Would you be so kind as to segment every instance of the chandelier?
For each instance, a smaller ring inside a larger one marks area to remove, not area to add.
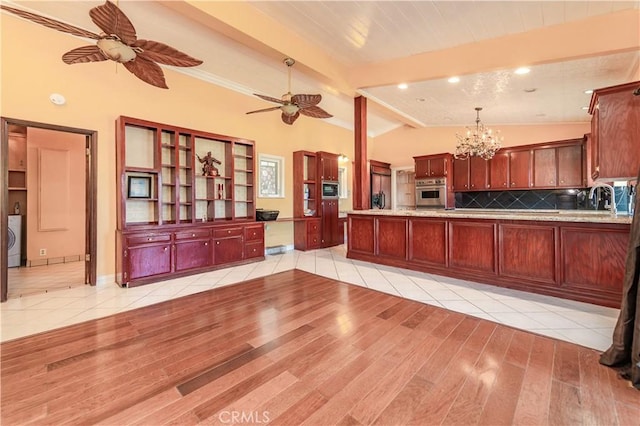
[[[454,156],[457,159],[467,159],[468,157],[477,156],[489,161],[501,147],[502,137],[498,137],[499,131],[494,132],[489,128],[484,126],[481,122],[479,116],[482,107],[475,107],[477,113],[476,124],[475,128],[467,127],[465,136],[456,133],[457,143],[456,150]]]

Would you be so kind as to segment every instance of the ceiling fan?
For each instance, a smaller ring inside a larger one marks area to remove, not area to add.
[[[280,104],[279,106],[272,107],[248,112],[245,114],[251,114],[255,113],[271,111],[279,109],[282,111],[281,116],[283,122],[291,126],[301,114],[315,118],[329,118],[333,116],[317,106],[323,98],[320,94],[298,94],[292,95],[291,90],[291,67],[295,64],[295,60],[291,58],[285,58],[283,62],[288,66],[288,92],[279,99],[259,94],[254,95],[268,101]]]
[[[4,5],[0,5],[1,9],[31,21],[56,30],[78,36],[98,40],[96,45],[85,46],[74,49],[64,54],[61,59],[68,64],[105,61],[109,59],[123,64],[125,68],[142,80],[149,84],[162,88],[167,88],[163,72],[158,63],[180,67],[189,67],[199,65],[203,62],[160,42],[137,39],[135,28],[122,11],[114,4],[107,0],[104,5],[94,7],[89,12],[90,18],[103,31],[100,35],[56,20]]]

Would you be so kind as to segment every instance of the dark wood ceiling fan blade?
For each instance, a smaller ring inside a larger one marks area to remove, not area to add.
[[[300,109],[300,113],[307,116],[315,118],[329,118],[334,117],[321,108],[317,106],[312,106],[310,107],[302,108]]]
[[[62,60],[67,64],[85,63],[92,62],[97,62],[104,61],[108,59],[96,45],[92,45],[90,46],[85,46],[74,49],[66,53],[62,56]]]
[[[288,115],[283,112],[281,115],[282,120],[285,124],[292,125],[295,121],[300,115],[300,112],[297,112],[293,115]]]
[[[318,94],[297,94],[292,96],[291,101],[297,105],[301,108],[305,108],[309,107],[314,106],[320,103],[322,99],[322,96]]]
[[[138,40],[131,46],[140,48],[144,50],[137,55],[156,62],[179,67],[187,67],[196,66],[202,64],[202,61],[194,58],[174,48],[159,42],[147,40]]]
[[[123,63],[126,68],[136,76],[142,80],[154,86],[161,88],[168,89],[162,70],[159,65],[154,62],[139,56],[137,56],[135,60]]]
[[[275,98],[268,96],[254,93],[254,95],[262,99],[272,102],[282,104],[284,105],[286,103],[280,99]]]
[[[74,26],[69,24],[58,21],[35,14],[18,9],[13,8],[5,5],[0,5],[0,9],[4,10],[18,16],[49,28],[81,37],[84,37],[97,40],[101,38],[99,35]]]
[[[246,114],[250,114],[257,113],[266,112],[280,109],[280,107],[278,106],[274,107],[273,107],[257,110],[251,111],[246,113]]]
[[[114,4],[107,0],[104,5],[98,6],[91,9],[89,14],[93,22],[107,35],[116,35],[123,42],[128,45],[132,44],[137,40],[136,31],[133,25],[123,12]]]

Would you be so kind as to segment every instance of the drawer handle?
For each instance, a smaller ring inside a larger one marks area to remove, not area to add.
[[[147,240],[148,241],[152,241],[152,237],[148,237]]]
[[[219,245],[221,243],[218,241],[216,241],[216,245]]]
[[[196,234],[194,233],[192,233],[192,237],[195,237]]]
[[[206,242],[205,241],[204,246],[208,246],[208,242]]]
[[[230,234],[231,232],[231,230],[228,230],[227,233]]]
[[[168,247],[164,247],[163,251],[164,249],[165,253],[168,249]]]

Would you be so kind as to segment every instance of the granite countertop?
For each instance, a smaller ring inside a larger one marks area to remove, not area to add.
[[[457,209],[453,210],[437,209],[403,210],[390,210],[373,209],[369,210],[357,210],[347,212],[351,214],[382,215],[389,216],[402,216],[448,218],[466,218],[489,219],[545,221],[568,222],[598,223],[623,224],[631,224],[632,220],[632,216],[620,214],[615,216],[607,211],[553,210],[528,210],[494,209]]]

